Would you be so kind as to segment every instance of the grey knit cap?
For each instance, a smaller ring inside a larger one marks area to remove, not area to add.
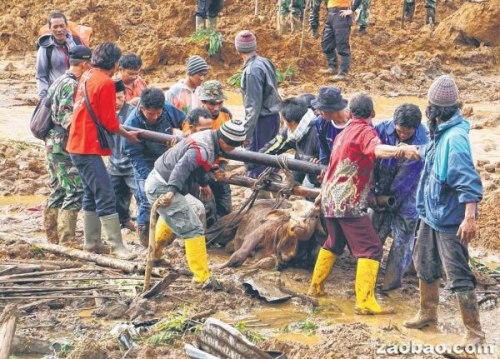
[[[447,75],[442,75],[433,82],[429,89],[428,94],[428,101],[432,104],[437,106],[446,107],[452,106],[458,103],[458,89],[456,84],[454,80],[451,76]]]
[[[192,76],[196,74],[201,72],[208,71],[208,65],[206,61],[201,57],[197,55],[196,55],[189,57],[187,60],[187,74],[188,76]]]
[[[256,51],[257,45],[257,41],[255,36],[251,31],[247,30],[243,30],[238,33],[235,38],[235,46],[236,50],[240,53],[249,53],[255,51]]]

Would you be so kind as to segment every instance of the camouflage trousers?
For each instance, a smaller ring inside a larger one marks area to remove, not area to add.
[[[436,8],[436,0],[425,0],[425,7],[428,8]],[[415,0],[405,0],[405,3],[410,4],[414,4],[415,2]]]
[[[360,27],[364,27],[366,28],[369,24],[369,15],[370,11],[369,11],[371,0],[362,0],[361,2],[359,15],[358,18],[358,22]]]
[[[282,15],[286,15],[290,13],[293,15],[302,17],[303,12],[304,8],[304,0],[283,0],[281,6],[281,10],[280,14]]]
[[[63,153],[57,153],[47,152],[47,157],[48,169],[50,177],[50,184],[51,192],[47,204],[47,208],[60,208],[64,210],[79,210],[82,208],[83,188],[80,175],[77,169],[72,162],[69,154]]]

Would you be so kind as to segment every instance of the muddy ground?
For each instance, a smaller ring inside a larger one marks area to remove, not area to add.
[[[118,42],[123,49],[140,53],[144,61],[144,76],[151,83],[166,88],[184,74],[184,58],[195,53],[206,57],[205,45],[188,42],[194,25],[194,0],[170,0],[161,4],[149,0],[127,5],[109,0],[55,1],[50,4],[25,0],[5,0],[0,15],[0,229],[0,277],[14,271],[85,268],[88,272],[56,274],[45,277],[69,281],[32,283],[30,287],[73,287],[72,291],[52,294],[58,298],[21,311],[16,335],[26,344],[26,338],[39,338],[38,349],[46,354],[34,354],[34,349],[18,349],[19,357],[40,358],[47,354],[77,358],[121,358],[126,351],[111,330],[118,323],[132,323],[145,329],[131,336],[138,347],[126,355],[130,358],[184,358],[184,342],[194,342],[203,319],[210,315],[237,326],[262,348],[284,352],[290,358],[361,358],[384,357],[375,352],[382,345],[411,342],[450,345],[458,342],[462,328],[453,297],[443,286],[441,292],[440,325],[423,331],[407,330],[401,323],[416,312],[418,305],[417,280],[412,276],[406,276],[402,289],[388,293],[376,292],[380,302],[395,307],[397,314],[377,317],[361,317],[354,314],[355,260],[347,253],[337,262],[326,285],[327,297],[320,299],[317,307],[296,297],[282,304],[268,304],[245,293],[241,283],[243,276],[256,274],[251,262],[239,269],[214,270],[228,258],[219,248],[209,250],[209,261],[214,273],[227,284],[224,292],[204,292],[189,282],[190,278],[181,275],[161,296],[142,302],[136,298],[142,284],[122,273],[52,254],[35,245],[23,243],[22,239],[43,238],[42,210],[48,190],[43,144],[32,139],[28,127],[28,119],[36,100],[36,86],[33,75],[35,60],[33,45],[38,30],[50,10],[63,10],[72,20],[94,27],[93,44],[108,40]],[[489,344],[499,345],[500,331],[498,308],[494,299],[498,294],[498,276],[500,241],[500,149],[500,93],[498,28],[499,0],[474,3],[452,0],[438,3],[438,27],[424,26],[424,4],[418,1],[415,21],[400,28],[401,1],[381,0],[372,3],[371,25],[367,36],[352,35],[353,66],[350,80],[339,85],[348,96],[361,89],[375,95],[377,119],[389,118],[397,105],[410,101],[425,109],[425,93],[433,79],[443,73],[452,73],[456,77],[466,112],[473,124],[471,139],[475,160],[485,188],[485,197],[480,206],[479,234],[473,242],[471,251],[477,271],[482,320]],[[330,82],[316,71],[326,65],[318,41],[305,35],[303,51],[299,56],[300,34],[277,34],[275,30],[275,6],[273,0],[260,1],[259,17],[253,17],[253,1],[229,0],[219,22],[224,38],[222,51],[210,59],[210,77],[225,81],[242,67],[232,43],[235,34],[244,27],[256,31],[260,53],[271,58],[281,72],[289,66],[297,71],[280,85],[283,96],[317,91],[318,87]],[[262,270],[257,273],[273,283],[281,278],[286,287],[300,294],[307,292],[311,273],[307,270],[289,268],[282,271]],[[175,242],[166,254],[175,268],[187,269],[181,242]],[[241,100],[235,89],[225,84],[229,97],[228,105],[237,118],[242,116]],[[124,233],[128,245],[143,258],[147,255],[131,233]],[[243,200],[245,191],[234,188],[235,207]],[[70,278],[124,277],[120,279],[74,281]],[[81,248],[82,227],[80,222],[77,229],[79,242],[70,246]],[[32,303],[37,299],[14,301],[20,305]],[[74,295],[112,298],[67,298]],[[3,292],[15,285],[2,283]],[[12,300],[0,299],[0,308]]]

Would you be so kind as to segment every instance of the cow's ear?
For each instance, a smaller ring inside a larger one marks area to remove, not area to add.
[[[274,210],[273,210],[266,215],[266,220],[278,220],[282,218],[283,217],[287,217],[282,219],[286,221],[290,218],[289,214],[289,210],[283,209],[276,209]]]

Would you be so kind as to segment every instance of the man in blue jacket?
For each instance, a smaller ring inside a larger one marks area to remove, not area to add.
[[[393,240],[387,261],[383,286],[383,290],[392,290],[401,286],[401,279],[404,273],[411,263],[414,243],[414,236],[418,218],[416,207],[416,192],[423,165],[423,160],[413,161],[395,158],[378,160],[375,166],[373,182],[373,193],[375,197],[375,205],[372,222],[383,244],[391,231]],[[403,144],[422,146],[428,143],[427,128],[421,123],[422,115],[420,109],[415,105],[407,103],[396,108],[393,119],[379,123],[375,127],[383,144],[395,146]],[[396,201],[390,207],[387,202],[389,197],[393,197]]]
[[[138,211],[136,223],[137,232],[141,243],[146,247],[148,245],[150,214],[150,206],[144,190],[145,181],[154,166],[154,162],[168,149],[168,143],[159,143],[148,141],[134,143],[124,140],[123,145],[123,151],[132,163],[137,191],[136,195],[138,202]],[[171,134],[180,134],[185,117],[183,113],[165,101],[165,97],[163,91],[154,87],[143,90],[139,106],[133,111],[125,123],[125,125],[146,130]]]
[[[409,328],[421,328],[437,322],[437,309],[439,302],[439,280],[442,276],[442,267],[446,274],[449,289],[456,293],[466,333],[462,344],[475,346],[483,342],[486,336],[481,328],[478,305],[475,290],[475,279],[468,263],[468,243],[474,238],[476,231],[477,203],[482,199],[483,191],[480,177],[474,167],[469,139],[470,123],[461,115],[458,99],[458,90],[454,80],[450,76],[444,75],[434,81],[428,92],[428,106],[426,112],[428,118],[432,141],[423,149],[424,167],[417,192],[417,210],[422,222],[420,226],[413,257],[419,279],[420,295],[420,309],[415,318],[403,324]]]

